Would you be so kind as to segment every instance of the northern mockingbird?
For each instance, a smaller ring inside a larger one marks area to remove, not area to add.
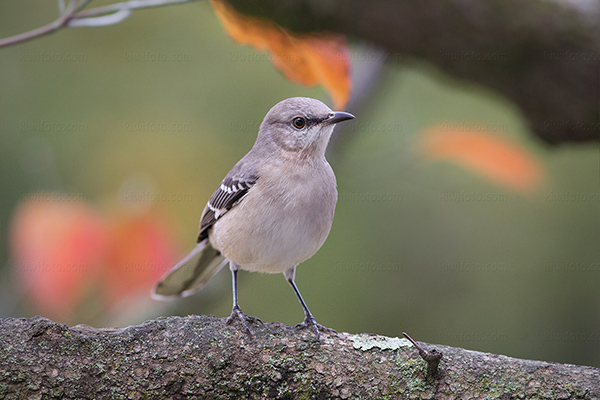
[[[319,330],[333,331],[317,323],[303,299],[294,281],[296,266],[314,255],[327,238],[332,224],[337,198],[336,180],[333,170],[325,158],[325,150],[336,123],[355,118],[351,113],[333,111],[323,103],[314,99],[297,97],[284,100],[272,107],[261,123],[255,145],[229,172],[212,195],[202,213],[197,246],[165,275],[153,290],[153,297],[160,299],[190,295],[198,291],[229,261],[233,288],[233,306],[227,325],[239,318],[247,333],[252,335],[246,321],[263,323],[260,319],[245,315],[238,306],[237,289],[237,273],[238,269],[271,273],[282,273],[293,289],[304,310],[305,320],[297,327],[312,327],[319,338]]]

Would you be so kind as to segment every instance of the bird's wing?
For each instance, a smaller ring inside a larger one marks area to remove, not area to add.
[[[208,239],[208,231],[217,220],[234,206],[238,204],[259,179],[256,169],[253,165],[243,158],[227,175],[212,195],[203,212],[200,224],[200,231],[196,247],[170,270],[165,275],[153,290],[152,297],[161,300],[169,299],[192,294],[200,290],[225,264],[227,260],[219,251],[211,246]]]
[[[200,231],[198,237],[198,242],[202,241],[208,237],[208,229],[221,217],[228,211],[239,203],[248,192],[256,183],[259,178],[255,168],[244,167],[241,163],[235,167],[225,178],[210,198],[203,212],[200,223]]]

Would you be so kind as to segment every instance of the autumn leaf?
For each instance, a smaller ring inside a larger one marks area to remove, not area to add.
[[[459,130],[449,129],[439,125],[426,130],[422,136],[422,148],[425,155],[432,160],[447,160],[463,166],[479,174],[496,183],[522,194],[531,194],[540,188],[544,177],[544,170],[540,163],[535,156],[518,144],[484,130]]]
[[[12,257],[19,285],[36,311],[51,318],[70,323],[92,300],[95,308],[106,311],[121,300],[142,296],[149,297],[150,289],[175,262],[176,251],[171,239],[169,224],[150,208],[142,212],[134,209],[122,210],[109,216],[99,213],[87,202],[75,200],[68,195],[53,193],[35,193],[17,207],[12,223],[10,240]]]
[[[140,295],[148,296],[151,289],[165,272],[170,269],[175,262],[176,251],[166,222],[150,209],[141,213],[130,210],[112,218],[112,222],[109,229],[109,238],[110,244],[107,249],[104,290],[110,302],[115,302],[125,298]]]
[[[277,68],[290,80],[308,86],[322,84],[330,95],[336,108],[344,108],[349,98],[351,84],[349,54],[346,41],[343,36],[327,33],[317,35],[313,34],[295,35],[267,20],[243,15],[238,12],[224,0],[211,0],[217,14],[229,36],[238,43],[252,46],[257,50],[269,52],[273,65]]]
[[[23,290],[34,307],[40,312],[55,319],[66,320],[72,315],[78,303],[96,277],[101,264],[106,244],[106,230],[102,219],[84,202],[73,200],[60,194],[46,193],[34,193],[31,198],[18,206],[12,221],[10,243],[18,280]]]

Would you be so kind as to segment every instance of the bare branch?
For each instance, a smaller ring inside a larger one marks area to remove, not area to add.
[[[122,9],[117,11],[112,14],[103,16],[96,17],[82,18],[72,18],[67,24],[67,26],[72,27],[94,27],[107,26],[117,24],[128,18],[132,14],[132,10],[126,9]]]
[[[138,9],[165,6],[190,2],[198,0],[133,0],[90,9],[88,10],[81,10],[92,0],[71,0],[68,6],[61,12],[61,16],[55,21],[45,26],[17,35],[8,38],[0,39],[0,48],[26,41],[46,35],[66,26],[71,27],[95,27],[113,25],[121,22],[131,15],[133,9]],[[64,3],[59,1],[59,9],[62,9]]]
[[[40,317],[29,319],[0,318],[0,397],[8,399],[41,398],[126,398],[141,399],[225,398],[272,399],[305,398],[357,398],[514,399],[596,399],[600,397],[600,370],[590,367],[526,360],[438,345],[433,346],[444,355],[435,374],[428,373],[428,366],[408,340],[369,334],[321,334],[321,340],[316,340],[314,333],[277,323],[255,326],[250,338],[235,324],[228,326],[224,320],[209,316],[165,317],[122,329],[97,329],[85,326],[68,327]],[[417,342],[420,347],[433,354],[432,345]]]
[[[74,17],[77,18],[86,18],[119,11],[127,10],[131,11],[135,9],[150,8],[193,2],[198,0],[131,0],[125,2],[112,4],[78,12]]]
[[[63,14],[64,11],[66,6],[65,4],[65,0],[56,0],[58,1],[59,13],[59,14]]]
[[[83,0],[79,1],[75,0],[71,0],[58,19],[51,23],[42,27],[20,34],[8,38],[0,39],[0,48],[11,45],[23,42],[49,34],[65,26],[75,13],[92,0]]]

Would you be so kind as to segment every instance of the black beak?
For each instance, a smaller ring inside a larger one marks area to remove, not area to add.
[[[331,116],[323,122],[329,124],[334,124],[355,118],[355,116],[349,113],[345,112],[335,112],[329,115]]]

